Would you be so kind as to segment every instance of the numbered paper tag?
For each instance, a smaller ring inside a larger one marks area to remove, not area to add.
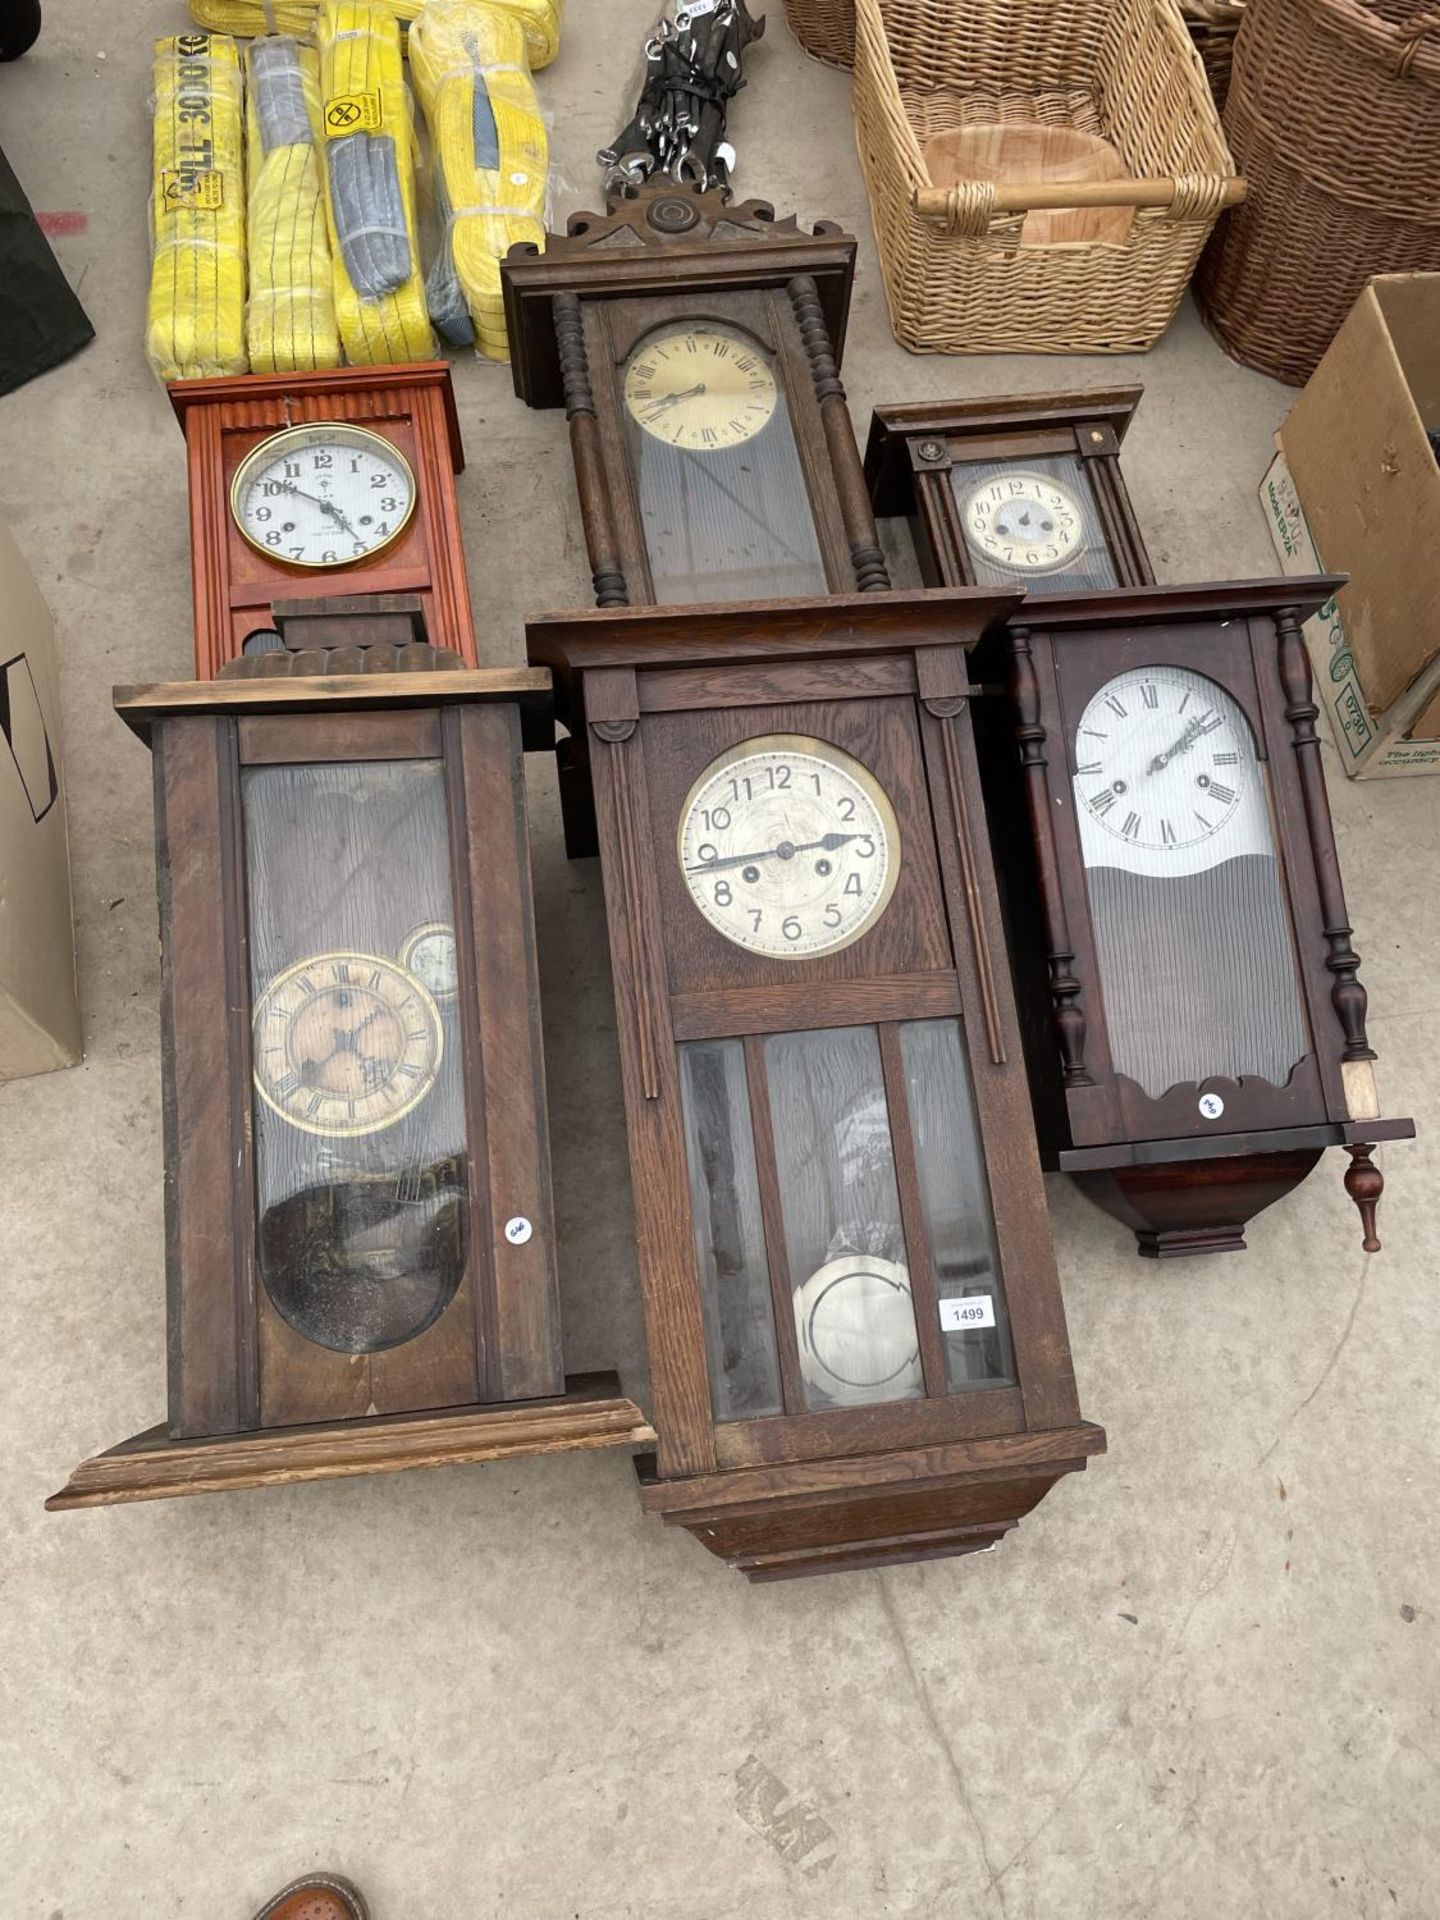
[[[989,1294],[943,1298],[939,1303],[940,1328],[947,1333],[975,1328],[993,1328],[996,1324],[993,1299]]]
[[[216,210],[224,205],[224,174],[217,170],[162,170],[161,179],[162,203],[167,211],[192,210]]]
[[[335,139],[358,133],[378,132],[382,124],[381,102],[379,92],[367,91],[332,97],[325,103],[324,122],[327,138]]]

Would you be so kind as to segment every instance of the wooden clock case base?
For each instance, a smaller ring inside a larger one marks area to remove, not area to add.
[[[162,1424],[77,1465],[65,1487],[44,1503],[52,1511],[400,1471],[410,1468],[479,1463],[546,1453],[654,1443],[655,1434],[635,1403],[621,1394],[618,1376],[602,1373],[568,1378],[564,1395],[549,1399],[299,1426],[200,1439],[172,1439]]]
[[[635,1462],[643,1508],[688,1531],[707,1549],[754,1583],[957,1556],[993,1547],[1027,1515],[1065,1474],[1084,1470],[1089,1456],[1105,1451],[1105,1432],[1089,1422],[1069,1428],[837,1459],[765,1466],[671,1480],[658,1478],[654,1455],[639,1455]]]

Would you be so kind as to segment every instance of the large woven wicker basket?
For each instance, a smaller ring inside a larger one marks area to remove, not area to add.
[[[915,351],[1125,352],[1149,349],[1168,325],[1218,212],[1241,195],[1204,72],[1174,0],[857,0],[854,100],[860,156],[868,187],[893,329],[901,343]],[[1085,203],[1137,209],[1124,244],[1019,245],[1025,211],[1072,204],[1055,186],[970,181],[944,190],[929,179],[921,149],[933,134],[997,120],[1063,125],[1100,137],[1117,149],[1129,176],[1089,190]]]
[[[1251,185],[1250,197],[1215,237],[1201,266],[1196,289],[1207,318],[1230,352],[1247,364],[1297,385],[1308,378],[1369,278],[1380,273],[1440,270],[1440,10],[1417,14],[1412,0],[1250,0],[1237,40],[1224,126]]]
[[[803,48],[817,59],[834,66],[849,68],[853,62],[854,36],[854,0],[784,0],[784,8],[788,26]]]

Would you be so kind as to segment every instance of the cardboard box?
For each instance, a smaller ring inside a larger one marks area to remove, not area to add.
[[[58,663],[51,615],[8,528],[0,523],[0,794],[0,1081],[72,1066],[83,1056],[76,985],[66,817],[59,742]]]
[[[1306,628],[1320,703],[1328,708],[1346,772],[1368,776],[1440,771],[1440,466],[1425,429],[1440,426],[1440,273],[1376,276],[1359,298],[1279,432],[1280,455],[1262,482],[1261,500],[1285,572],[1346,572],[1350,583]]]

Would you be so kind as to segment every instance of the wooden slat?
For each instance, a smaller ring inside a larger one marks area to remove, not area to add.
[[[785,1414],[803,1414],[806,1404],[794,1305],[794,1291],[786,1240],[782,1194],[776,1156],[764,1039],[752,1036],[743,1041],[759,1194]]]
[[[478,994],[479,1056],[471,1075],[483,1084],[485,1165],[488,1170],[489,1257],[492,1264],[495,1345],[490,1357],[490,1390],[498,1399],[518,1399],[556,1393],[563,1379],[548,1128],[520,725],[515,707],[490,706],[446,713],[446,741],[459,758],[470,844],[467,902]],[[523,1243],[510,1244],[503,1229],[510,1219],[528,1220],[532,1233]]]
[[[79,1465],[64,1489],[45,1502],[52,1511],[203,1493],[512,1458],[528,1455],[654,1443],[656,1434],[634,1402],[622,1396],[613,1374],[570,1379],[565,1396],[505,1407],[479,1406],[455,1408],[442,1415],[395,1416],[308,1426],[188,1443],[172,1441],[159,1426]]]
[[[544,667],[514,668],[507,667],[423,672],[260,678],[117,686],[113,691],[114,710],[143,738],[154,720],[165,713],[225,713],[236,715],[354,709],[438,706],[482,700],[515,701],[546,705],[551,695],[551,675]]]
[[[938,1300],[910,1117],[906,1078],[897,1025],[888,1021],[878,1027],[879,1046],[912,1303],[927,1395],[935,1399],[949,1392],[947,1355],[939,1324]]]
[[[888,1020],[936,1018],[959,1014],[961,1003],[957,976],[951,971],[833,982],[769,983],[760,986],[675,994],[671,999],[671,1024],[676,1040],[704,1039],[877,1023]]]
[[[440,714],[435,708],[393,713],[385,711],[325,714],[277,714],[243,718],[238,722],[239,756],[242,765],[299,764],[369,760],[399,760],[437,758],[440,752]]]
[[[840,674],[826,661],[707,669],[661,669],[642,673],[639,683],[641,712],[684,711],[717,706],[730,707],[787,703],[791,701],[857,699],[914,692],[915,682],[913,655],[881,656],[849,660]]]

